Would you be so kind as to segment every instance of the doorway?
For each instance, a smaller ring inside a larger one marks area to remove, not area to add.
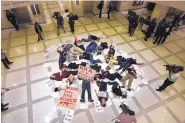
[[[87,14],[92,13],[93,9],[93,2],[95,1],[83,1],[84,9],[84,14]]]
[[[15,16],[17,20],[18,24],[24,24],[31,23],[31,19],[28,12],[26,5],[25,7],[23,7],[11,9],[11,11]]]

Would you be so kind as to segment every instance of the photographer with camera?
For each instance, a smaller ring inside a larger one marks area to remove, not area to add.
[[[163,65],[166,66],[166,70],[170,71],[169,72],[169,76],[168,77],[161,86],[157,89],[155,90],[160,92],[164,90],[165,90],[165,88],[175,83],[176,81],[180,76],[180,72],[183,71],[184,71],[184,67],[183,66],[169,65]]]
[[[122,112],[117,118],[113,119],[113,120],[117,119],[115,123],[136,123],[137,121],[135,117],[134,118],[135,112],[129,109],[129,107],[122,103],[120,106],[121,110],[122,108]]]

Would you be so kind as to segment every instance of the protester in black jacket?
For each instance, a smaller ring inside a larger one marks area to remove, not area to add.
[[[101,15],[104,4],[104,2],[105,1],[101,0],[97,7],[98,8],[100,12],[99,13],[99,18],[101,18]]]
[[[156,42],[158,46],[159,45],[164,37],[166,33],[166,24],[162,24],[159,29],[157,34],[156,35],[156,39],[153,43],[155,44]]]
[[[35,31],[38,35],[38,41],[43,40],[44,40],[42,37],[42,28],[38,22],[35,22],[34,29],[35,27]]]
[[[158,23],[157,29],[155,33],[154,37],[156,37],[159,31],[161,26],[166,23],[166,19],[164,18],[163,20]]]
[[[112,6],[111,1],[110,1],[107,7],[108,11],[107,13],[108,15],[108,19],[110,19],[110,13],[112,9]]]
[[[8,10],[6,10],[6,16],[9,22],[15,27],[18,32],[19,28],[19,27],[17,23],[16,17],[13,15],[15,14],[13,14]]]
[[[154,18],[150,23],[146,33],[145,32],[145,37],[144,39],[146,42],[148,38],[151,37],[151,36],[154,31],[156,24],[156,18]]]
[[[69,23],[71,32],[74,33],[74,21],[77,20],[78,20],[78,16],[73,14],[72,12],[68,15],[66,16],[69,17],[69,21],[68,19]]]

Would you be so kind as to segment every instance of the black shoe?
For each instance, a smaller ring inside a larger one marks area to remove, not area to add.
[[[7,69],[10,69],[8,66]]]
[[[92,99],[88,99],[89,102],[94,102],[94,100]]]
[[[9,103],[5,104],[2,106],[5,107],[9,105]]]
[[[45,40],[43,38],[40,40]]]
[[[80,102],[85,102],[85,99],[81,99]]]
[[[14,62],[9,62],[9,64],[12,64]]]
[[[143,39],[146,41],[147,41],[147,39]]]
[[[126,90],[131,91],[131,89],[129,88]]]
[[[8,110],[8,108],[2,108],[1,111],[3,112]]]
[[[155,90],[161,92],[163,90],[159,89],[157,89]]]
[[[40,40],[39,38],[38,43]]]

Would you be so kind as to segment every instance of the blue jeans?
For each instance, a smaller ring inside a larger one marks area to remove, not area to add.
[[[83,38],[82,41],[87,42],[91,42],[92,41],[91,36],[87,36],[89,37],[86,39]]]
[[[123,72],[129,68],[132,64],[127,61],[120,63],[120,67],[117,69],[120,70],[122,69]]]

